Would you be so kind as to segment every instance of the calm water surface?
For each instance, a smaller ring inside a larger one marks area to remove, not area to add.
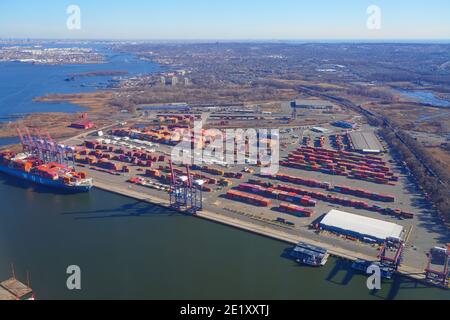
[[[18,277],[25,281],[27,269],[31,275],[31,283],[39,299],[282,299],[450,299],[449,291],[427,287],[400,277],[384,284],[381,291],[372,294],[366,288],[366,278],[349,270],[347,264],[333,259],[322,269],[304,268],[280,256],[288,246],[283,243],[195,218],[183,216],[170,211],[97,190],[87,194],[72,195],[54,194],[46,188],[32,187],[25,183],[0,175],[0,200],[2,204],[0,211],[0,280],[10,277],[10,263],[14,263]],[[71,292],[66,289],[66,268],[70,265],[79,265],[82,270],[82,291]]]
[[[394,90],[399,93],[400,93],[404,96],[418,101],[419,102],[436,106],[441,107],[450,107],[450,101],[442,99],[436,96],[431,92],[419,91],[399,90]]]
[[[128,72],[127,76],[152,73],[162,69],[156,64],[151,62],[139,60],[134,56],[127,54],[119,54],[111,52],[100,46],[97,50],[106,55],[107,63],[80,65],[34,65],[29,63],[11,62],[0,62],[0,121],[10,121],[24,114],[39,112],[66,112],[70,113],[82,111],[84,108],[67,103],[42,103],[32,102],[33,98],[49,94],[60,93],[69,93],[90,92],[100,88],[105,88],[112,76],[101,76],[75,77],[75,81],[64,81],[71,75],[89,72],[106,71],[124,71]]]

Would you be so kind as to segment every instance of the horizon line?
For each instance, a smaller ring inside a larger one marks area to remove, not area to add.
[[[115,42],[119,41],[128,42],[225,42],[229,43],[236,42],[291,42],[318,43],[343,43],[356,42],[363,43],[361,42],[372,43],[412,43],[410,44],[419,43],[450,43],[450,38],[422,39],[419,38],[415,39],[397,39],[393,38],[377,39],[351,38],[330,39],[322,38],[313,38],[309,39],[295,38],[275,39],[271,38],[239,38],[235,39],[217,38],[187,38],[183,39],[171,38],[121,38],[44,38],[35,37],[31,38],[19,37],[0,37],[0,41],[87,41],[96,41]]]

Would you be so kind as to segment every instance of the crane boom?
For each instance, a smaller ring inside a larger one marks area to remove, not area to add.
[[[169,160],[169,166],[171,174],[171,182],[172,186],[174,186],[176,181],[174,172],[173,165],[171,160]]]
[[[26,149],[25,141],[23,135],[18,126],[16,126],[16,128],[15,128],[17,133],[22,145],[23,149]]]
[[[186,164],[186,171],[188,179],[188,187],[191,188],[192,188],[193,184],[192,182],[192,178],[190,174],[190,171],[189,166],[190,165]]]

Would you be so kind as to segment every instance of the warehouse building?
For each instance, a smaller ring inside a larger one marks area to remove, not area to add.
[[[94,123],[89,121],[78,121],[73,123],[69,126],[72,128],[83,130],[92,129],[94,127]]]
[[[343,121],[336,121],[331,123],[333,126],[345,129],[352,129],[356,126],[352,123],[351,123]]]
[[[324,110],[332,110],[334,106],[333,104],[327,101],[315,99],[298,99],[296,100],[291,102],[291,108],[303,109]]]
[[[331,210],[323,219],[320,224],[320,227],[325,230],[337,233],[343,235],[353,237],[365,242],[375,243],[373,242],[382,243],[388,238],[402,239],[404,229],[402,226],[389,222],[357,215],[337,210]]]
[[[318,133],[320,133],[325,134],[329,132],[331,130],[325,129],[327,128],[318,127],[314,127],[310,129],[312,130],[311,131]]]
[[[364,153],[372,153],[376,154],[384,151],[384,149],[380,142],[374,133],[368,132],[350,132],[349,137],[350,143],[354,151]]]
[[[91,129],[94,127],[94,123],[88,120],[88,115],[87,113],[83,113],[78,121],[73,122],[70,126],[72,128],[84,130]]]
[[[174,104],[170,105],[150,106],[142,106],[139,108],[140,110],[149,111],[190,111],[191,107],[189,105],[183,104]]]

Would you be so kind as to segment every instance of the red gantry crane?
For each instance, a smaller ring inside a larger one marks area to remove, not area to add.
[[[170,181],[170,189],[169,193],[170,199],[170,206],[176,209],[180,209],[184,207],[186,205],[183,186],[177,178],[174,171],[173,164],[171,160],[169,160],[170,176],[171,174]]]
[[[75,162],[75,149],[71,147],[66,147],[63,145],[58,145],[52,138],[47,131],[43,136],[39,130],[40,129],[34,129],[32,133],[29,128],[25,127],[24,130],[25,134],[24,135],[17,125],[16,127],[16,131],[20,140],[24,152],[29,154],[45,163],[55,162],[69,166],[74,166]]]
[[[450,253],[448,249],[444,248],[434,247],[436,248],[431,249],[429,255],[429,259],[426,271],[426,279],[434,283],[437,283],[448,289],[449,284],[449,257]],[[438,266],[440,270],[437,270]]]
[[[381,249],[380,256],[380,260],[381,264],[385,266],[393,269],[398,270],[401,263],[402,255],[404,247],[404,242],[400,239],[391,238],[387,238]]]

